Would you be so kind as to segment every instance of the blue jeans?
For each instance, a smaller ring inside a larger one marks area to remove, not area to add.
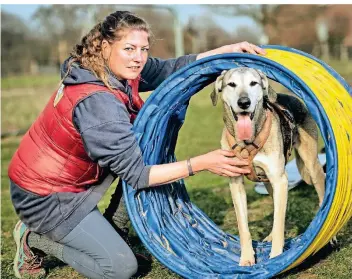
[[[136,273],[138,268],[137,261],[133,253],[129,247],[109,223],[96,208],[85,217],[71,232],[58,242],[64,245],[63,252],[63,261],[72,267],[81,274],[89,278],[96,279],[108,279],[129,278]]]

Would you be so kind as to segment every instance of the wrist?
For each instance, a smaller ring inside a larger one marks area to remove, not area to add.
[[[205,169],[204,166],[203,160],[201,160],[201,156],[197,156],[197,157],[190,158],[189,160],[192,170],[194,174],[198,172],[203,171]]]
[[[193,171],[192,165],[190,159],[188,159],[186,160],[188,171],[188,176],[193,176],[195,173]]]
[[[202,58],[206,57],[205,54],[206,53],[200,53],[196,56],[196,60],[202,59]]]
[[[221,48],[218,48],[211,50],[201,53],[198,54],[196,58],[196,60],[197,60],[210,56],[225,53],[222,50],[223,47],[219,47]]]

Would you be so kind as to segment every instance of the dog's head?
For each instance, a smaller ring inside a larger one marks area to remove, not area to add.
[[[223,73],[216,79],[214,89],[211,95],[212,102],[214,106],[216,105],[220,94],[220,96],[225,106],[227,106],[231,112],[232,116],[232,122],[235,122],[236,137],[240,140],[251,140],[253,136],[254,125],[252,121],[255,116],[257,107],[262,107],[263,101],[267,97],[271,103],[276,101],[276,93],[269,89],[268,79],[260,70],[244,67],[240,67],[221,72]]]

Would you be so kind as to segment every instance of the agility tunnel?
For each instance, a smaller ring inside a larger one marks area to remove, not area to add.
[[[179,130],[185,120],[185,114],[191,97],[204,87],[215,81],[216,77],[224,70],[241,66],[251,67],[262,70],[269,78],[280,83],[301,98],[308,108],[320,129],[325,144],[327,160],[326,183],[326,193],[322,206],[303,234],[291,239],[286,240],[283,254],[269,260],[271,243],[252,241],[256,256],[256,265],[249,267],[239,267],[240,248],[239,237],[224,232],[190,200],[183,180],[166,185],[137,192],[124,182],[124,194],[129,215],[136,232],[149,251],[165,266],[185,278],[268,278],[297,266],[328,243],[331,239],[352,216],[352,125],[352,91],[344,79],[325,63],[306,53],[290,48],[278,46],[264,46],[267,52],[265,56],[246,54],[226,54],[209,57],[194,62],[176,72],[166,80],[153,92],[140,112],[134,124],[137,139],[144,155],[146,164],[150,165],[172,162],[176,160],[174,152]]]

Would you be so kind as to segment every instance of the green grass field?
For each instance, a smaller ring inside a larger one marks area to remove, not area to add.
[[[58,80],[59,75],[57,74],[42,74],[40,75],[18,76],[12,76],[4,78],[2,78],[1,86],[3,90],[20,89],[37,88],[35,87],[51,86],[60,80]]]
[[[206,152],[220,147],[219,141],[222,127],[221,107],[212,107],[209,96],[210,88],[206,88],[191,99],[185,123],[180,132],[177,143],[176,156],[180,160]],[[227,179],[204,172],[185,180],[191,200],[207,214],[216,224],[229,233],[238,234],[236,220]],[[316,278],[320,279],[341,278],[352,278],[352,222],[350,221],[338,234],[340,245],[339,249],[324,248],[295,269],[279,276],[276,278]],[[3,89],[2,96],[2,132],[10,129],[27,128],[34,120],[49,98],[50,94],[56,87],[58,80],[53,80],[34,91],[14,88]],[[1,227],[1,278],[14,278],[12,267],[12,262],[15,251],[15,246],[12,237],[12,230],[18,219],[11,205],[7,172],[9,162],[20,141],[20,137],[10,137],[2,140],[1,151]],[[318,208],[318,198],[312,186],[303,184],[289,192],[289,198],[287,212],[285,237],[291,237],[303,233],[315,215]],[[273,204],[269,197],[260,195],[255,192],[251,183],[247,183],[246,187],[249,211],[249,224],[253,239],[260,240],[267,236],[271,230],[273,219]],[[50,257],[45,262],[48,272],[47,278],[69,278],[73,279],[84,278],[71,268]],[[151,270],[142,278],[180,278],[170,271],[154,259]],[[110,190],[99,204],[99,208],[103,210],[107,206],[113,187]],[[136,244],[135,249],[143,250],[142,246]],[[135,237],[132,227],[131,235]]]

